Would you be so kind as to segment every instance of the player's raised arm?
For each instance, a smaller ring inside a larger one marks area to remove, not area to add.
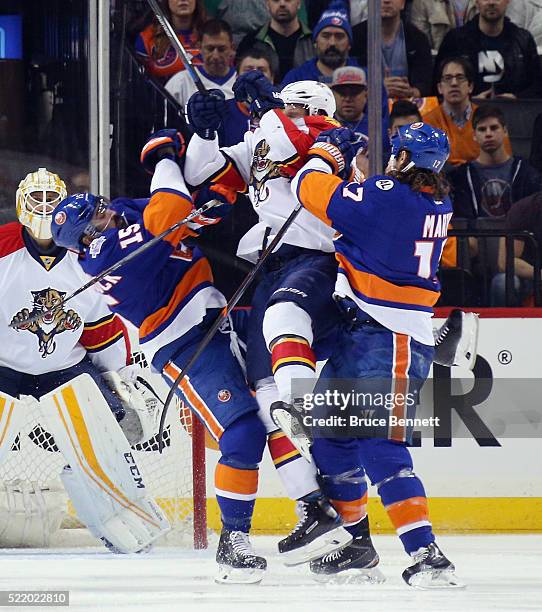
[[[151,197],[143,212],[143,217],[146,230],[156,236],[189,214],[193,207],[191,198],[178,163],[179,159],[184,155],[186,148],[182,135],[174,129],[166,129],[153,133],[141,151],[140,160],[144,168],[153,175],[150,189]],[[185,224],[170,234],[163,239],[175,245],[189,234],[189,228]]]
[[[318,137],[314,144],[308,151],[309,159],[292,181],[292,190],[294,194],[304,207],[328,225],[338,228],[330,213],[333,196],[342,187],[346,186],[347,182],[340,177],[350,172],[351,163],[355,155],[355,148],[353,144],[354,134],[347,128],[336,128],[322,132]]]
[[[227,111],[224,95],[220,90],[216,89],[204,94],[197,92],[190,97],[187,104],[187,118],[195,132],[188,147],[184,170],[186,179],[191,185],[198,186],[211,181],[220,182],[237,191],[244,191],[250,168],[250,148],[247,140],[251,133],[246,134],[244,140],[238,144],[223,150],[219,147],[217,131],[221,125]]]

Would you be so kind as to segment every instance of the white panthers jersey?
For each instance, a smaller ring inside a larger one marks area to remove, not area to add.
[[[297,202],[290,189],[291,179],[303,164],[307,151],[320,131],[337,126],[330,118],[315,116],[291,120],[280,110],[266,112],[255,132],[246,132],[243,142],[233,146],[219,149],[217,139],[205,140],[195,135],[190,142],[185,167],[185,176],[188,182],[195,185],[211,180],[225,184],[239,191],[247,187],[251,202],[259,217],[259,222],[240,240],[237,255],[255,262],[259,252],[271,241],[294,209]],[[327,252],[334,252],[333,238],[335,231],[303,208],[287,231],[282,242],[292,245]]]
[[[46,310],[84,284],[88,279],[79,266],[77,254],[60,248],[48,255],[40,255],[32,241],[19,223],[11,223],[0,227],[0,285],[2,289],[2,300],[0,304],[0,366],[28,374],[37,375],[68,368],[78,363],[88,354],[100,371],[116,370],[126,365],[131,354],[127,331],[121,319],[110,311],[103,297],[92,288],[83,292],[53,314],[16,330],[8,325],[13,321]]]

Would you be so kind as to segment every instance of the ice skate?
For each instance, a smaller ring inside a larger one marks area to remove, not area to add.
[[[352,536],[342,527],[343,520],[327,499],[322,495],[319,499],[312,501],[298,501],[297,512],[300,519],[293,531],[285,538],[278,543],[279,552],[285,565],[291,566],[312,561],[347,545],[352,541]]]
[[[312,460],[310,451],[311,441],[310,433],[307,427],[304,426],[302,420],[303,410],[298,408],[294,405],[279,401],[272,403],[270,409],[272,418],[275,423],[286,435],[297,449],[308,461]]]
[[[223,528],[221,535],[216,555],[216,561],[219,566],[219,571],[215,578],[215,582],[223,584],[250,584],[259,583],[262,579],[265,573],[267,567],[267,563],[265,559],[256,555],[253,550],[247,533],[240,531],[230,531]]]
[[[402,573],[402,577],[409,586],[420,589],[465,588],[466,585],[459,580],[455,575],[455,567],[444,555],[437,545],[433,542],[426,547],[420,549],[413,555],[414,565],[410,566]]]
[[[364,533],[353,540],[350,544],[343,548],[332,552],[316,560],[310,562],[310,569],[315,580],[319,582],[334,584],[358,584],[367,583],[372,584],[385,582],[385,577],[376,566],[379,562],[379,557],[373,545],[370,535],[368,521],[366,516],[366,528]]]
[[[435,344],[435,351],[434,362],[446,366],[459,366],[472,370],[476,361],[479,320],[477,314],[464,312],[458,309],[453,309],[441,328],[434,330]]]

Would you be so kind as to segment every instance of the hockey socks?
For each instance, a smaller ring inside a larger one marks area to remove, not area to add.
[[[219,462],[215,471],[215,490],[218,504],[220,508],[223,526],[226,530],[249,532],[252,519],[258,484],[258,469],[242,469],[229,466]]]
[[[293,379],[310,379],[316,382],[316,358],[308,340],[298,336],[289,335],[281,337],[272,343],[271,354],[272,371],[279,393],[280,400],[291,403],[292,399],[291,383]]]
[[[268,447],[275,467],[283,485],[288,495],[291,499],[297,500],[314,491],[320,489],[316,479],[316,469],[314,464],[306,460],[299,452],[283,431],[278,430],[268,435]]]

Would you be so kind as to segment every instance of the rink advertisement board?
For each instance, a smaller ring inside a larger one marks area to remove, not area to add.
[[[432,518],[437,530],[498,531],[542,531],[542,314],[535,309],[488,310],[481,313],[477,361],[473,372],[436,366],[421,395],[422,415],[439,417],[439,426],[415,432],[413,454],[415,471],[421,476],[429,498]],[[296,522],[292,502],[284,498],[284,493],[270,460],[266,457],[260,473],[259,497],[253,527],[264,532],[283,531]],[[370,487],[371,524],[379,531],[391,531],[391,525],[378,499],[376,490]],[[212,491],[212,474],[218,453],[208,452],[209,491]],[[219,521],[214,502],[210,502],[211,525]],[[443,319],[434,319],[439,326]],[[444,309],[439,315],[446,316]]]

